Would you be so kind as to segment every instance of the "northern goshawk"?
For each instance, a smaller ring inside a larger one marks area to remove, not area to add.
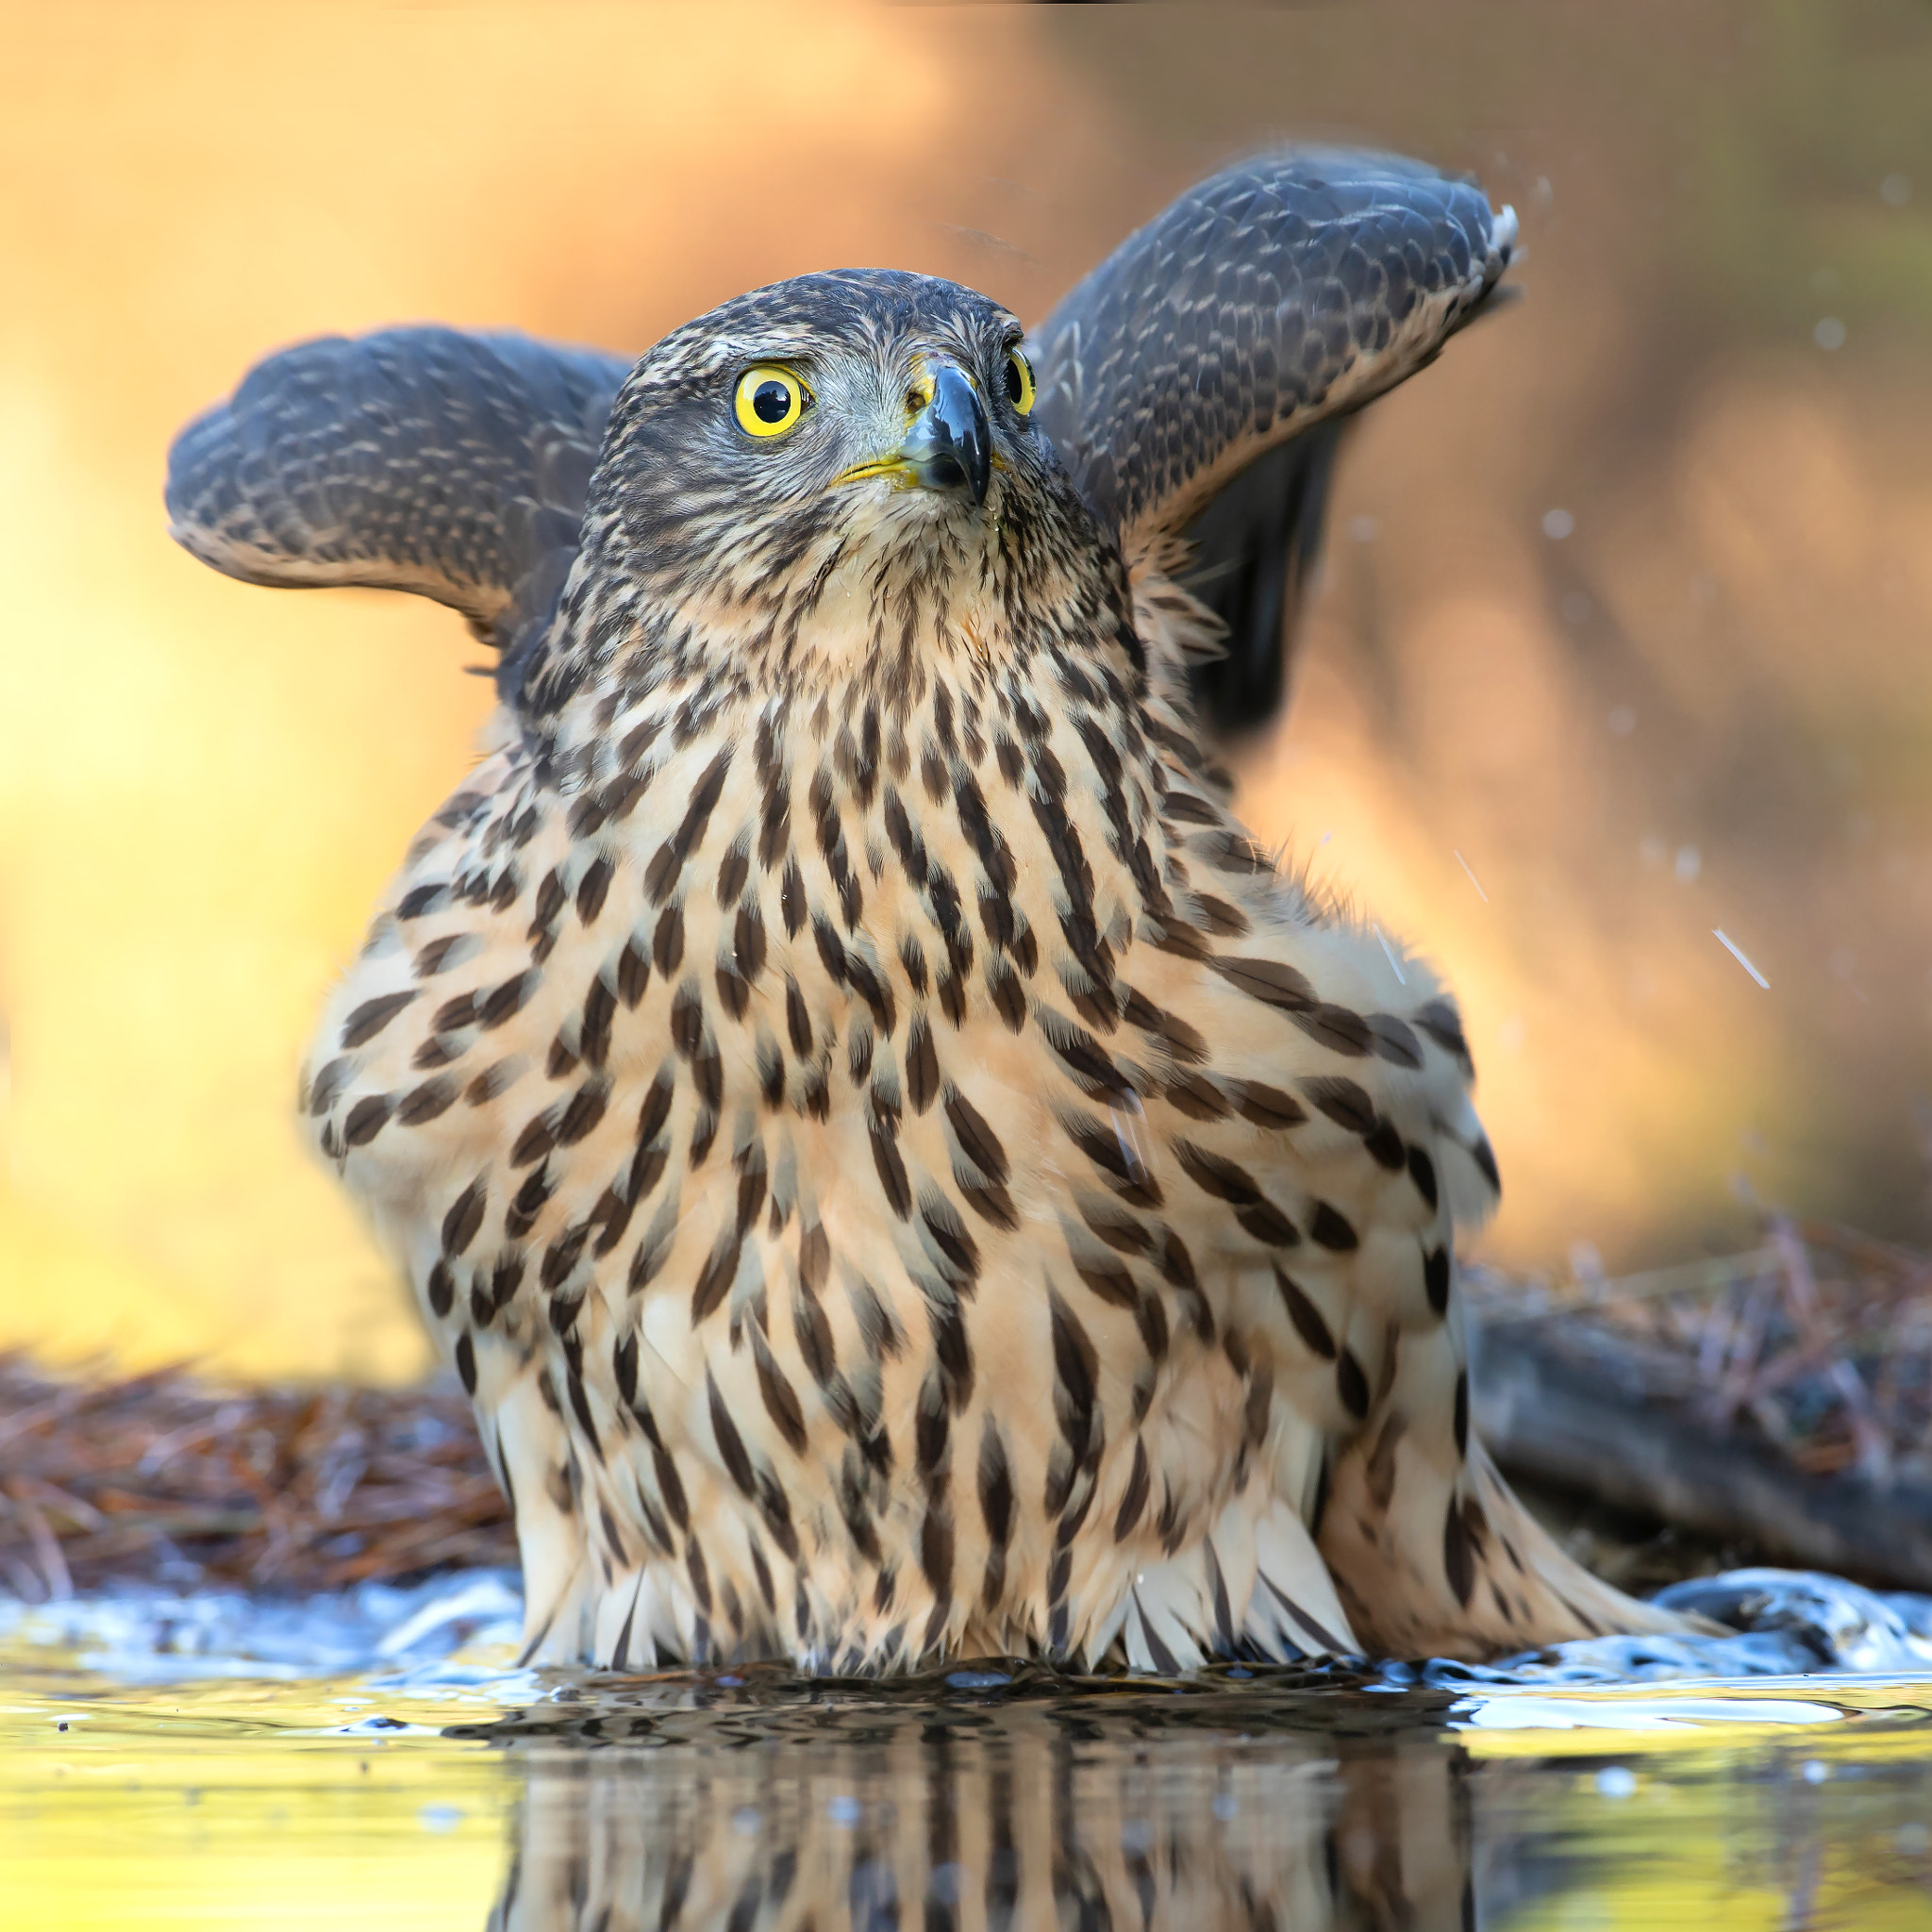
[[[948,1655],[1034,1652],[1173,1672],[1211,1655],[1486,1654],[1614,1628],[1677,1626],[1589,1577],[1531,1522],[1473,1439],[1453,1230],[1485,1216],[1498,1190],[1458,1012],[1429,969],[1277,867],[1230,812],[1213,741],[1269,712],[1341,420],[1428,361],[1496,288],[1516,229],[1475,188],[1396,158],[1296,150],[1241,164],[1194,188],[1076,287],[1031,340],[999,304],[945,281],[883,270],[813,274],[729,301],[627,363],[519,338],[410,327],[275,355],[176,441],[167,491],[175,536],[214,568],[258,584],[391,586],[455,606],[499,652],[499,704],[480,763],[417,839],[326,1013],[302,1085],[312,1135],[410,1277],[442,1356],[459,1372],[517,1520],[533,1657],[612,1665],[781,1656],[807,1669],[904,1669]]]

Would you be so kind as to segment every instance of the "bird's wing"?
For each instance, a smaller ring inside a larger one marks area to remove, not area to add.
[[[499,653],[498,688],[513,698],[525,658],[548,619],[576,548],[585,493],[614,396],[631,365],[623,358],[505,333],[469,334],[434,325],[391,329],[358,339],[323,338],[278,352],[255,366],[230,399],[210,408],[181,432],[171,450],[165,497],[174,538],[207,564],[246,582],[283,587],[358,586],[412,591],[457,608]]]
[[[1428,363],[1491,297],[1511,257],[1517,227],[1512,209],[1492,210],[1480,188],[1399,157],[1292,149],[1243,161],[1197,185],[1131,237],[1066,296],[1032,339],[1040,397],[1035,410],[1096,511],[1116,524],[1130,562],[1179,537],[1195,547],[1182,582],[1228,626],[1227,656],[1193,669],[1191,679],[1212,722],[1225,730],[1255,724],[1278,705],[1296,592],[1318,546],[1328,478],[1344,417]]]
[[[1455,1233],[1485,1219],[1498,1194],[1497,1167],[1469,1097],[1474,1072],[1457,1013],[1426,965],[1274,871],[1232,821],[1213,816],[1171,766],[1168,862],[1191,887],[1176,893],[1154,943],[1132,949],[1133,991],[1149,1017],[1186,1020],[1173,1075],[1144,1089],[1141,1116],[1114,1108],[1123,1147],[1139,1132],[1148,1150],[1131,1178],[1162,1217],[1141,1252],[1176,1238],[1202,1284],[1224,1283],[1214,1326],[1263,1373],[1264,1462],[1276,1511],[1251,1514],[1248,1544],[1218,1525],[1205,1543],[1141,1565],[1132,1588],[1142,1627],[1203,1639],[1215,1574],[1255,1577],[1244,1633],[1275,1657],[1337,1625],[1317,1592],[1330,1584],[1352,1636],[1374,1656],[1491,1655],[1606,1631],[1683,1631],[1682,1619],[1625,1598],[1581,1569],[1535,1524],[1470,1433],[1464,1294],[1455,1257]],[[1188,1451],[1177,1444],[1149,1447],[1156,1484],[1184,1474]],[[1116,1163],[1125,1162],[1098,1133],[1090,1141]]]

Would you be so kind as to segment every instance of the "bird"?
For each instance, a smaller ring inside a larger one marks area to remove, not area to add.
[[[1213,1657],[1488,1657],[1591,1634],[1681,1627],[1572,1562],[1509,1490],[1469,1426],[1468,1330],[1455,1242],[1499,1197],[1458,1008],[1432,967],[1274,858],[1233,814],[1226,752],[1277,706],[1338,441],[1354,412],[1424,366],[1497,296],[1517,227],[1474,184],[1396,157],[1296,147],[1240,160],[1190,190],[1081,280],[1033,334],[991,297],[903,270],[824,270],[751,291],[670,332],[639,358],[425,325],[274,354],[175,441],[166,491],[172,535],[217,571],[257,585],[389,587],[443,601],[496,650],[497,702],[475,767],[415,839],[324,1014],[300,1083],[306,1127],[408,1280],[441,1357],[459,1375],[516,1521],[529,1660],[625,1671],[773,1657],[807,1673],[904,1673],[974,1655],[1175,1674]]]

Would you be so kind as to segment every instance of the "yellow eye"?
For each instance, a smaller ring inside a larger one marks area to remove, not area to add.
[[[1031,412],[1035,398],[1035,379],[1029,361],[1018,349],[1012,349],[1008,354],[1005,375],[1006,393],[1016,412],[1024,418]]]
[[[812,400],[809,392],[792,372],[776,366],[761,365],[747,371],[738,383],[734,408],[738,424],[750,436],[766,439],[781,436],[794,427]]]

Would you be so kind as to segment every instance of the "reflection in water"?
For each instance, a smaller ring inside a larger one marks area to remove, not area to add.
[[[1273,1927],[1284,1932],[1455,1932],[1732,1926],[1932,1925],[1932,1833],[1927,1832],[1926,1683],[1705,1681],[1639,1696],[1627,1685],[1551,1697],[1524,1685],[1460,1701],[1443,1690],[1269,1673],[1170,1686],[1070,1683],[998,1665],[894,1690],[723,1676],[591,1692],[449,1735],[501,1745],[522,1777],[510,1863],[491,1932],[780,1927]]]
[[[511,1932],[554,1928],[854,1926],[999,1927],[1121,1925],[1456,1928],[1475,1924],[1465,1754],[1437,1727],[1451,1700],[1444,1692],[1390,1695],[1269,1678],[1186,1689],[1055,1682],[1022,1666],[995,1662],[904,1689],[790,1688],[778,1677],[648,1686],[575,1708],[548,1707],[454,1735],[515,1742],[526,1777],[514,1862],[491,1925]]]

